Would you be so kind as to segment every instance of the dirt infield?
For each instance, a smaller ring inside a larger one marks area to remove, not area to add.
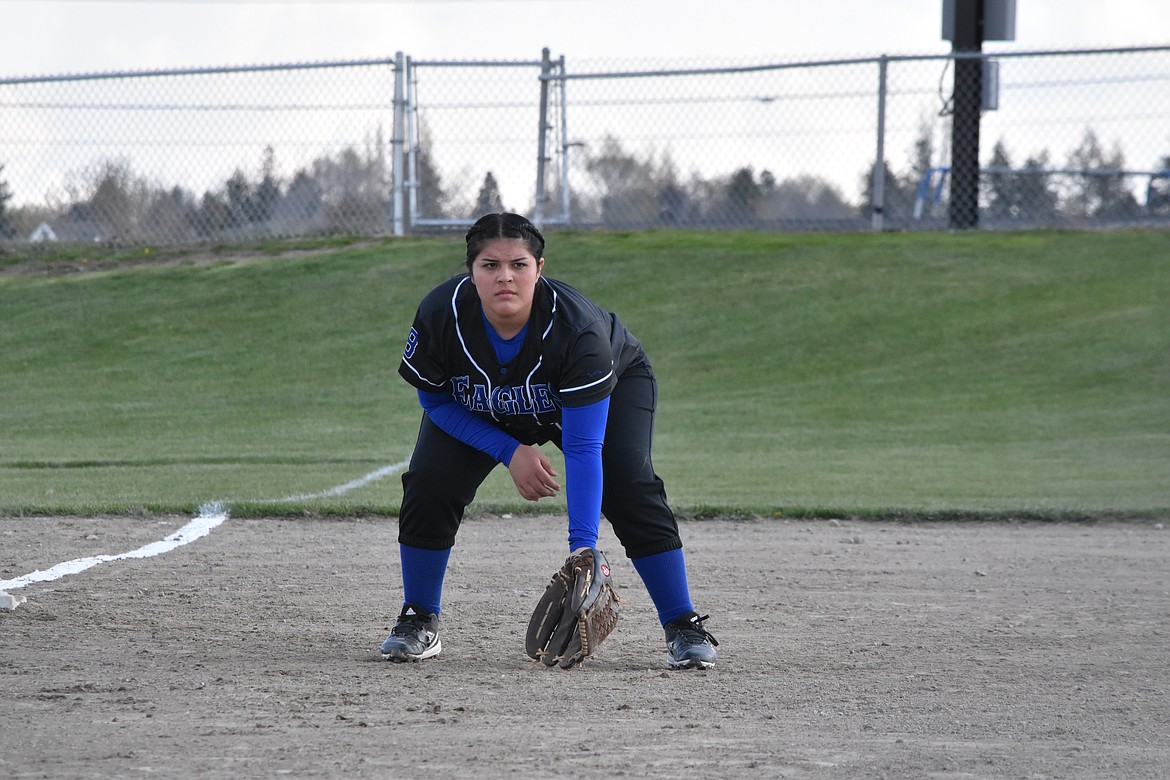
[[[693,593],[721,644],[719,665],[711,671],[667,672],[660,628],[636,574],[605,527],[601,545],[610,552],[626,607],[617,632],[585,667],[567,672],[533,666],[521,650],[524,623],[549,574],[562,562],[563,518],[479,517],[465,522],[446,582],[442,656],[418,665],[384,664],[375,652],[397,610],[400,588],[393,520],[228,520],[205,538],[157,557],[111,562],[62,579],[21,589],[28,602],[0,617],[0,776],[7,778],[202,777],[627,777],[1153,778],[1170,776],[1170,533],[1159,524],[893,524],[846,521],[690,521],[683,525]],[[191,518],[0,519],[0,579],[11,579],[73,558],[131,550],[172,533]]]

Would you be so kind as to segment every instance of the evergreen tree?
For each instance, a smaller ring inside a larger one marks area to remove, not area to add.
[[[502,201],[502,197],[496,179],[490,170],[486,175],[478,193],[475,209],[475,214],[470,215],[474,218],[491,213],[498,213],[506,211]]]
[[[1026,159],[1017,178],[1016,191],[1025,216],[1034,224],[1053,225],[1059,220],[1059,196],[1052,179],[1049,152],[1045,151],[1037,155]]]
[[[995,145],[989,167],[998,169],[988,175],[989,182],[987,217],[993,221],[1025,222],[1029,224],[1050,225],[1058,221],[1057,207],[1058,197],[1052,185],[1047,152],[1027,160],[1022,168],[1013,167],[1002,139]]]
[[[279,182],[275,173],[275,157],[273,147],[270,145],[265,148],[261,169],[261,180],[257,186],[253,195],[252,220],[256,222],[267,222],[273,215],[281,195]]]
[[[1133,219],[1141,213],[1134,195],[1125,187],[1125,177],[1121,172],[1124,168],[1124,156],[1119,146],[1115,146],[1111,153],[1105,152],[1095,132],[1088,128],[1081,143],[1069,156],[1069,168],[1084,171],[1074,178],[1071,196],[1065,201],[1065,209],[1071,217],[1079,219],[1105,218],[1116,220]]]
[[[2,178],[0,178],[0,238],[10,238],[14,235],[12,228],[9,224],[7,213],[7,205],[13,195],[7,182]],[[0,163],[0,175],[2,175],[4,169],[4,165]]]
[[[1020,195],[1018,187],[1019,181],[1010,170],[1012,166],[1007,150],[1001,139],[994,146],[989,168],[1005,170],[994,170],[987,175],[989,185],[987,193],[988,204],[985,214],[990,221],[1019,220],[1022,209]]]
[[[726,192],[726,208],[725,217],[731,224],[746,225],[754,223],[758,216],[757,211],[763,198],[763,192],[755,180],[754,171],[749,167],[743,167],[734,172],[728,182]]]
[[[254,215],[251,187],[246,175],[242,170],[237,169],[225,184],[226,194],[230,216],[230,225],[238,227],[253,221]]]
[[[1158,216],[1170,216],[1170,154],[1161,159],[1161,173],[1150,180],[1147,190],[1147,201],[1146,208],[1150,214]]]

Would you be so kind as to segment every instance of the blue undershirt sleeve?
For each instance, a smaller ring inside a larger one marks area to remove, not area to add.
[[[582,547],[596,547],[601,511],[603,477],[601,456],[609,408],[609,397],[582,407],[566,407],[562,409],[562,448],[565,460],[566,476],[566,495],[569,519],[568,538],[570,551]]]
[[[489,455],[506,466],[521,443],[497,427],[468,410],[448,393],[432,393],[419,390],[418,395],[420,403],[428,417],[442,430],[460,441]]]

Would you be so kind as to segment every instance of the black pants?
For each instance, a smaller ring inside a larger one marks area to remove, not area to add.
[[[602,513],[610,522],[628,557],[637,558],[682,547],[675,516],[668,506],[663,482],[654,472],[651,459],[651,446],[658,387],[649,365],[633,367],[619,381],[612,394],[602,453],[603,481]],[[425,549],[444,549],[452,547],[464,513],[482,483],[498,462],[492,457],[453,438],[424,416],[408,470],[402,476],[404,493],[399,520],[399,543]],[[551,440],[560,448],[559,429]]]

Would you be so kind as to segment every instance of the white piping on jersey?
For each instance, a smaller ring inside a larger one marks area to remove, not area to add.
[[[469,361],[485,378],[487,397],[491,398],[493,390],[492,382],[489,375],[476,361],[464,340],[459,320],[459,314],[457,304],[457,299],[460,289],[471,277],[464,277],[456,286],[451,298],[451,306],[456,332],[465,355]],[[491,403],[487,403],[488,410],[494,420],[499,421]]]
[[[556,318],[554,316],[557,309],[558,295],[555,289],[542,277],[541,281],[548,287],[552,297],[552,304],[550,312],[550,318],[549,323],[545,330],[541,336],[542,341],[547,337],[552,328]]]
[[[542,344],[547,337],[551,330],[555,321],[555,315],[557,308],[558,296],[556,291],[542,276],[541,281],[548,289],[551,294],[552,301],[549,322],[545,330],[541,335],[541,340]],[[542,349],[532,370],[525,378],[525,388],[529,398],[536,398],[530,382],[532,378],[543,364],[543,349]],[[533,404],[534,410],[532,414],[533,418],[539,423],[539,416],[535,409],[535,404]]]
[[[599,379],[589,383],[574,387],[564,388],[560,391],[563,393],[567,393],[574,392],[590,388],[607,381],[613,376],[612,361],[611,362],[611,370],[606,375]]]
[[[603,377],[593,382],[575,387],[563,388],[560,391],[562,394],[587,389],[607,381],[613,376],[613,363],[611,359],[611,370]],[[548,285],[553,297],[552,313],[555,315],[557,299],[557,294],[554,288],[550,285]],[[550,317],[550,322],[542,336],[542,340],[546,337],[551,330],[554,320]],[[539,367],[540,361],[536,366]]]
[[[525,378],[525,390],[530,400],[536,398],[532,388],[531,379],[540,368],[543,362],[543,353],[538,358],[534,367],[530,373]],[[533,411],[531,416],[539,423],[539,416],[537,412],[535,403],[533,403]]]
[[[405,365],[420,379],[430,385],[437,388],[443,388],[447,386],[447,383],[435,383],[423,376],[410,364],[409,360],[404,360]]]

